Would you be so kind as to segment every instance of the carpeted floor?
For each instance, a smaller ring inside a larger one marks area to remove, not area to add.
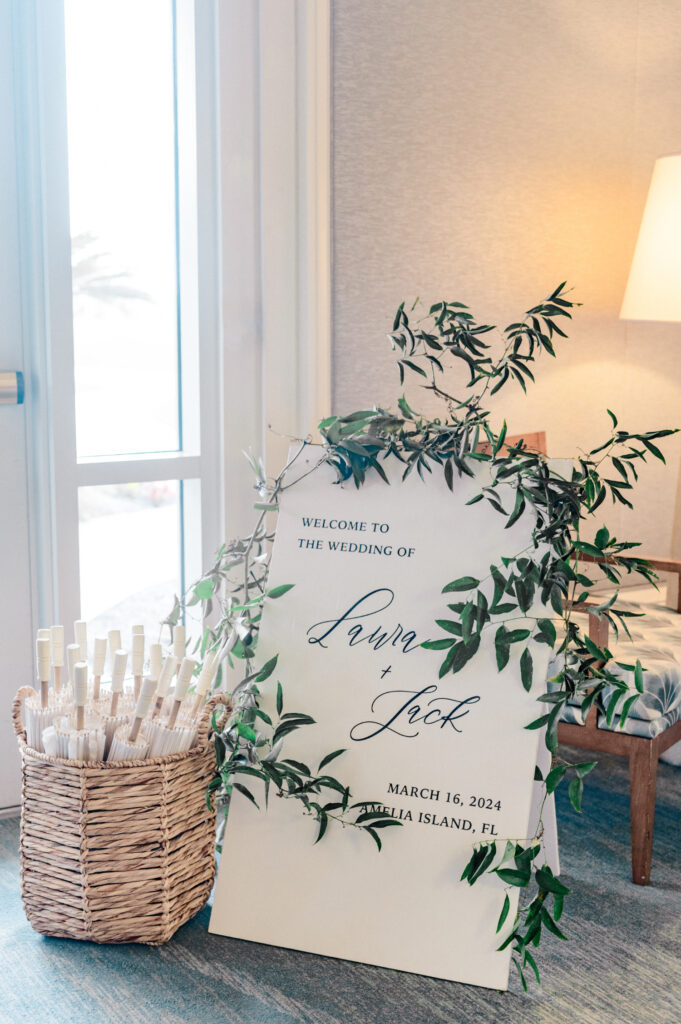
[[[15,1024],[263,1024],[634,1024],[681,1024],[681,770],[660,766],[652,885],[644,889],[630,883],[627,774],[623,761],[604,758],[587,782],[584,815],[574,815],[561,794],[559,816],[563,880],[574,889],[563,922],[571,941],[550,940],[538,956],[544,984],[524,995],[513,970],[510,992],[502,993],[208,935],[208,908],[183,928],[168,945],[160,949],[132,946],[107,947],[43,938],[32,931],[23,916],[19,894],[17,819],[0,822],[0,1021]]]

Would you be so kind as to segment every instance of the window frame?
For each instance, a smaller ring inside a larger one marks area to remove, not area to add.
[[[63,3],[40,4],[40,0],[13,0],[14,52],[18,57],[14,73],[21,86],[19,156],[25,188],[20,205],[24,360],[31,384],[27,409],[34,603],[38,621],[71,623],[80,616],[78,491],[80,487],[165,480],[180,481],[182,579],[188,582],[199,574],[222,540],[221,436],[222,432],[218,229],[214,212],[217,207],[218,157],[216,134],[216,92],[215,7],[192,0],[174,0],[175,39],[181,31],[184,45],[175,49],[176,97],[178,287],[181,432],[179,451],[76,458],[75,395],[66,115],[66,77]]]
[[[198,523],[198,480],[201,488],[201,531],[184,528],[186,579],[197,577],[226,537],[247,532],[252,521],[253,480],[242,450],[263,456],[271,473],[278,468],[290,436],[314,436],[316,424],[331,411],[331,0],[175,0],[177,28],[193,45],[178,49],[177,78],[194,85],[178,90],[180,311],[181,345],[198,347],[198,372],[190,374],[192,350],[184,349],[182,452],[76,459],[75,400],[66,117],[66,88],[63,2],[59,0],[5,0],[12,8],[19,178],[24,183],[18,213],[24,367],[27,383],[27,452],[34,622],[71,622],[80,617],[78,486],[174,479],[183,481],[184,523]]]

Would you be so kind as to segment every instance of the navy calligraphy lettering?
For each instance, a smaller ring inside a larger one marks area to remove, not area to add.
[[[348,639],[348,646],[353,647],[365,642],[376,651],[389,644],[406,654],[420,646],[415,631],[406,629],[399,622],[392,629],[378,624],[369,632],[371,627],[356,620],[369,619],[388,609],[394,600],[394,591],[386,587],[372,590],[357,600],[339,618],[319,621],[307,629],[308,643],[317,644],[326,649],[328,645],[325,641],[336,631],[347,624],[355,623],[343,631]]]
[[[457,733],[463,732],[456,722],[468,715],[472,706],[480,701],[480,697],[476,695],[461,699],[444,696],[435,696],[426,699],[429,695],[437,693],[438,687],[433,683],[418,691],[408,690],[392,690],[381,693],[371,703],[371,713],[377,713],[376,708],[380,701],[382,708],[388,708],[383,713],[384,720],[380,721],[368,720],[355,724],[350,731],[350,738],[358,742],[373,738],[387,731],[405,738],[415,738],[420,732],[418,725],[438,725],[442,729],[450,726]],[[389,712],[397,705],[396,711]]]

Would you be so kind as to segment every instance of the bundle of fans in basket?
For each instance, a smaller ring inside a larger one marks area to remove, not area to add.
[[[207,652],[199,676],[194,679],[197,661],[185,656],[186,628],[178,624],[174,629],[172,650],[164,653],[161,643],[150,643],[147,657],[145,632],[143,626],[132,626],[131,656],[122,646],[120,630],[110,630],[107,636],[96,636],[89,659],[87,624],[79,620],[74,624],[75,641],[64,650],[64,628],[60,626],[38,630],[37,653],[39,692],[25,700],[24,711],[27,745],[37,751],[61,758],[83,761],[141,760],[187,751],[195,744],[199,720],[218,667],[218,652]],[[108,651],[109,672],[104,677]],[[131,672],[127,675],[129,659]]]

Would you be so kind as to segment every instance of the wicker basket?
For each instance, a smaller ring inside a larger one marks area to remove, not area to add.
[[[21,872],[23,905],[32,928],[45,935],[109,943],[137,942],[153,945],[165,943],[177,929],[203,907],[209,897],[214,877],[215,810],[206,803],[206,788],[215,772],[215,756],[209,733],[212,713],[217,704],[229,705],[221,695],[209,701],[199,727],[197,745],[190,751],[149,760],[104,763],[67,761],[36,752],[27,746],[21,715],[23,698],[35,692],[24,686],[15,697],[13,714],[22,760]]]

